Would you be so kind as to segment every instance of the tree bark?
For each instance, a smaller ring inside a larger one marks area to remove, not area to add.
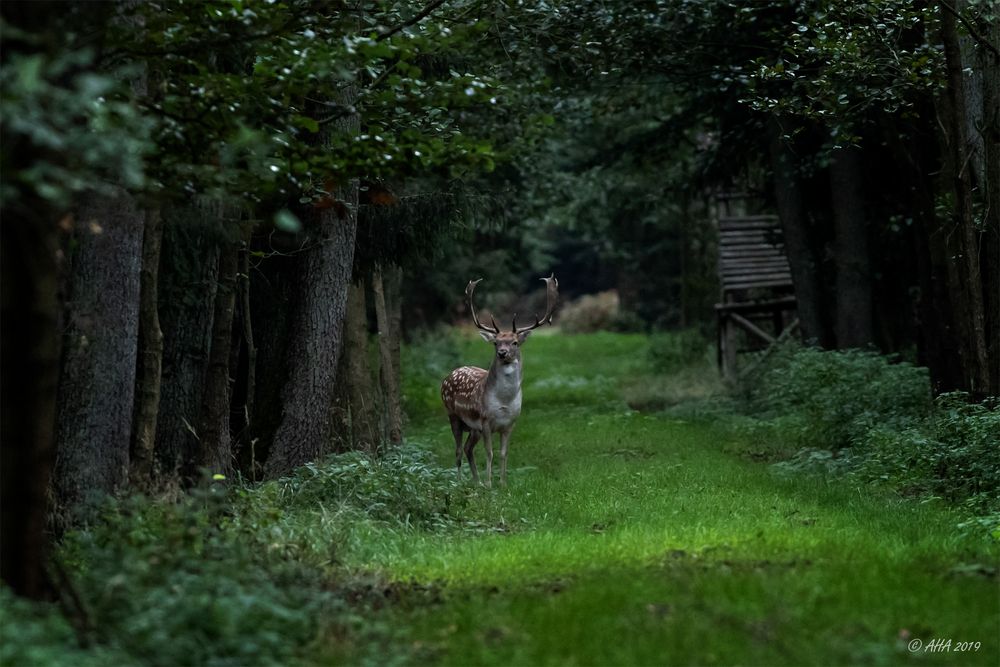
[[[198,433],[201,441],[200,464],[214,473],[228,475],[232,466],[232,442],[229,429],[231,388],[230,377],[233,323],[235,310],[240,248],[235,243],[224,243],[220,250],[218,262],[218,284],[215,294],[210,347]]]
[[[348,287],[351,280],[355,240],[357,229],[358,181],[352,180],[337,192],[337,206],[311,209],[304,223],[313,245],[303,256],[300,285],[302,289],[293,318],[292,338],[289,342],[288,375],[282,394],[282,417],[273,440],[265,467],[265,475],[272,479],[286,474],[296,467],[315,459],[329,442],[331,436],[333,401],[343,324],[346,312]],[[354,114],[337,123],[337,131],[357,134],[360,118]],[[346,106],[352,106],[357,96],[353,86],[347,86],[338,102]]]
[[[829,171],[835,235],[834,244],[834,258],[836,266],[836,329],[837,347],[841,349],[867,347],[874,341],[871,269],[868,244],[868,229],[865,215],[861,165],[861,150],[855,147],[845,147],[833,150]]]
[[[140,279],[144,216],[131,195],[119,188],[113,196],[90,195],[79,209],[76,245],[73,258],[57,417],[57,453],[55,489],[61,505],[71,511],[77,510],[87,497],[95,493],[114,493],[126,485],[128,477],[130,439],[135,391],[137,346],[139,323]]]
[[[133,422],[133,438],[130,456],[130,481],[137,490],[147,492],[152,490],[155,477],[155,442],[160,396],[163,349],[163,337],[158,314],[158,282],[162,237],[162,221],[159,209],[147,211],[142,246],[142,265],[140,281],[139,330],[136,381],[136,404]]]
[[[392,330],[388,313],[386,291],[383,282],[383,272],[380,266],[373,270],[372,287],[376,315],[378,343],[380,360],[380,380],[385,403],[387,421],[388,441],[392,446],[402,444],[402,419],[399,371],[393,361]],[[395,350],[398,354],[398,340]]]
[[[364,281],[350,286],[344,332],[346,378],[342,378],[347,384],[350,399],[351,433],[353,448],[377,453],[380,443],[375,397],[376,390],[370,365],[368,359],[368,331],[367,310]]]
[[[0,577],[17,594],[35,599],[47,597],[51,590],[45,571],[47,542],[45,530],[48,506],[48,488],[55,456],[54,430],[60,354],[58,287],[58,236],[56,224],[6,214],[0,225],[0,327],[3,343],[0,347],[0,453]]]
[[[164,336],[163,367],[156,444],[157,461],[165,483],[178,477],[192,478],[199,458],[200,444],[197,430],[204,397],[204,385],[210,351],[216,289],[218,285],[219,241],[204,208],[192,206],[168,212],[168,218],[165,222],[160,281],[160,313]]]
[[[303,260],[301,285],[304,293],[300,295],[289,345],[288,378],[282,393],[282,419],[274,438],[265,468],[265,476],[274,478],[316,458],[330,438],[332,401],[344,318],[346,313],[347,287],[350,282],[356,226],[357,183],[347,190],[348,210],[341,216],[333,208],[321,210],[314,225],[316,246],[307,252]]]
[[[402,328],[402,290],[403,268],[398,265],[391,265],[388,271],[385,286],[386,303],[388,311],[389,344],[391,361],[394,375],[401,383],[401,345],[403,333]]]
[[[238,280],[240,315],[245,355],[246,371],[244,381],[244,400],[243,404],[244,418],[242,428],[248,432],[253,421],[256,392],[256,377],[257,349],[255,345],[251,311],[251,294],[249,238],[240,253],[240,269]]]
[[[768,125],[770,158],[773,174],[776,206],[782,227],[785,246],[797,300],[797,309],[804,340],[809,344],[828,346],[830,342],[822,314],[823,309],[819,275],[819,263],[812,246],[800,187],[796,156],[790,143],[784,136],[784,130],[777,119],[772,119]]]
[[[971,146],[967,132],[967,120],[961,52],[955,18],[949,11],[941,11],[941,35],[946,58],[947,87],[941,115],[944,120],[945,140],[945,171],[950,181],[954,199],[954,208],[951,229],[946,230],[951,288],[955,305],[957,342],[962,358],[966,389],[975,397],[985,396],[991,386],[989,356],[987,345],[982,276],[980,269],[980,239],[974,223],[971,169]]]
[[[979,49],[979,55],[982,80],[983,115],[980,132],[983,150],[983,177],[981,181],[985,214],[985,232],[982,239],[982,270],[985,318],[985,334],[988,347],[989,369],[989,395],[1000,396],[1000,59],[984,49]],[[993,20],[986,33],[986,38],[993,44],[1000,44],[1000,20]]]

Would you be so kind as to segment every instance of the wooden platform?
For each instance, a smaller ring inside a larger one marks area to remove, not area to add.
[[[721,373],[730,380],[742,374],[738,367],[740,352],[762,352],[765,356],[777,342],[791,335],[798,328],[798,320],[790,318],[796,305],[790,268],[784,248],[782,231],[777,217],[772,215],[727,215],[718,217],[719,245],[718,267],[722,291],[721,300],[715,307],[718,320],[718,357]]]

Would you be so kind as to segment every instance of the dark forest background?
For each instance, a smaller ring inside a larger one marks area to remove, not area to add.
[[[372,3],[309,1],[2,3],[2,209],[3,579],[18,594],[44,599],[58,586],[45,556],[48,543],[88,519],[100,496],[137,493],[175,499],[213,480],[275,480],[331,452],[362,450],[376,456],[404,442],[400,348],[466,316],[462,290],[469,279],[485,277],[484,305],[496,314],[541,309],[540,275],[559,275],[564,302],[612,290],[618,306],[596,326],[623,331],[695,330],[714,337],[719,194],[743,193],[750,211],[779,215],[797,298],[802,342],[817,349],[870,349],[927,367],[935,394],[960,391],[972,404],[1000,394],[1000,22],[994,2],[655,0],[623,3],[448,0]]]

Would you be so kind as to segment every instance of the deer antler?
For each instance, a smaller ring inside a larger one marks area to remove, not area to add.
[[[471,311],[473,320],[475,324],[480,330],[489,332],[499,334],[500,330],[491,314],[492,329],[481,324],[476,313],[473,301],[473,296],[476,286],[484,279],[480,278],[480,279],[473,281],[471,279],[466,288],[465,292]]]
[[[522,334],[537,328],[543,324],[551,324],[553,314],[558,298],[558,282],[553,273],[550,277],[539,279],[546,283],[546,313],[541,319],[535,314],[535,323],[519,329],[516,325],[516,314],[514,315],[512,325],[512,331],[518,334]]]

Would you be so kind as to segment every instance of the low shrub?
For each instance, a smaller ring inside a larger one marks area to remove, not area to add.
[[[369,602],[358,599],[358,590],[381,590],[376,573],[351,574],[337,567],[346,551],[368,542],[374,523],[394,534],[419,526],[425,529],[468,528],[472,523],[461,518],[472,491],[455,483],[454,472],[433,465],[425,451],[409,447],[375,461],[360,453],[339,454],[299,469],[290,477],[257,486],[225,485],[207,480],[175,503],[144,498],[104,499],[89,524],[66,533],[56,553],[72,580],[92,625],[89,648],[81,648],[74,632],[55,606],[17,600],[1,587],[3,643],[0,647],[0,663],[7,665],[77,665],[138,664],[169,667],[185,664],[225,665],[283,665],[311,661],[331,650],[330,637],[385,636],[393,631],[388,625],[362,621],[354,607]]]
[[[619,297],[617,291],[609,290],[595,294],[582,296],[575,300],[565,304],[559,309],[558,323],[561,330],[567,333],[591,333],[601,331],[613,330],[621,318]]]
[[[774,431],[797,445],[831,450],[848,446],[875,425],[894,430],[905,428],[926,417],[933,406],[927,369],[907,363],[896,363],[873,352],[856,350],[832,351],[787,346],[775,354],[760,374],[754,376],[744,389],[749,412],[780,427]]]
[[[361,512],[371,520],[424,528],[447,527],[465,505],[466,492],[458,484],[453,471],[444,469],[434,463],[427,452],[412,445],[395,450],[380,459],[374,459],[361,452],[352,452],[330,456],[319,463],[311,463],[297,469],[291,477],[271,483],[273,490],[263,489],[264,494],[277,492],[280,506],[292,510],[346,504]]]
[[[925,494],[960,502],[978,514],[1000,511],[1000,401],[984,404],[969,403],[966,394],[952,393],[938,397],[933,415],[918,425],[896,431],[876,424],[859,440],[856,448],[862,456],[860,472],[869,478],[889,481],[896,485]]]
[[[869,482],[882,483],[908,494],[939,498],[961,506],[973,517],[962,526],[983,529],[1000,539],[1000,400],[980,404],[970,403],[965,393],[945,394],[932,400],[926,369],[891,361],[872,352],[852,351],[835,352],[788,347],[777,353],[753,384],[744,388],[744,408],[755,418],[741,423],[739,428],[759,442],[786,442],[800,449],[774,466],[777,471],[841,475],[850,474]]]
[[[60,549],[98,631],[99,644],[131,657],[125,662],[167,666],[181,664],[241,665],[286,664],[315,639],[321,618],[335,614],[339,604],[334,596],[317,585],[321,574],[298,563],[268,559],[268,553],[230,527],[229,492],[218,485],[200,490],[178,503],[152,504],[148,499],[109,500],[92,526],[68,533]]]

